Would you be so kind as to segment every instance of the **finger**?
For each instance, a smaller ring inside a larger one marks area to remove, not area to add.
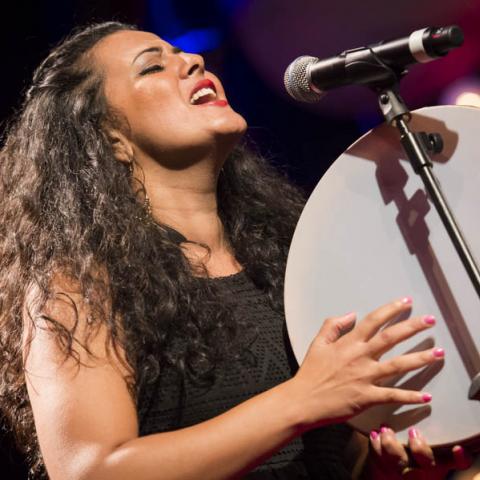
[[[387,361],[378,363],[377,366],[376,379],[378,380],[402,374],[425,366],[443,359],[445,355],[444,349],[436,347],[438,348],[430,349],[424,351],[407,354],[395,357]]]
[[[380,435],[376,430],[372,430],[370,434],[370,444],[372,448],[372,449],[379,458],[381,454],[381,444]]]
[[[453,461],[450,467],[451,469],[462,470],[468,469],[472,464],[472,459],[470,455],[465,450],[461,445],[457,445],[452,448]]]
[[[428,329],[435,325],[435,318],[430,315],[419,317],[414,317],[378,331],[371,339],[368,343],[370,350],[377,358],[397,344],[413,336],[419,332]]]
[[[428,393],[402,389],[398,388],[391,388],[375,386],[371,386],[372,390],[369,395],[370,399],[370,405],[394,403],[405,404],[416,404],[423,403],[421,404],[429,403],[432,399],[432,395]]]
[[[328,344],[333,343],[341,336],[347,331],[352,328],[355,322],[356,318],[356,312],[351,312],[341,317],[332,317],[325,320],[320,330],[319,331],[315,340],[316,343],[324,344]]]
[[[408,466],[409,460],[408,455],[404,447],[397,439],[393,430],[387,427],[382,427],[380,431],[380,436],[382,456],[385,463],[386,463],[393,469],[400,471]]]
[[[450,459],[448,460],[444,458],[438,459],[440,460],[436,462],[435,473],[436,474],[435,478],[443,478],[447,475],[449,471],[454,470],[465,470],[471,467],[473,462],[472,458],[467,451],[466,452],[461,445],[457,445],[452,448],[452,454]]]
[[[367,315],[357,327],[357,335],[363,340],[368,341],[383,325],[392,320],[401,314],[408,311],[411,307],[412,301],[411,297],[406,297],[394,301],[380,307]]]
[[[423,436],[417,428],[411,427],[408,431],[409,443],[409,447],[411,451],[413,457],[419,466],[424,468],[431,467],[435,465],[435,460],[433,452]]]

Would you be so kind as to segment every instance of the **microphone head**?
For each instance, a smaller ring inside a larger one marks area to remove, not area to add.
[[[309,67],[319,61],[318,58],[310,56],[301,56],[294,60],[287,68],[284,75],[284,84],[289,95],[293,97],[294,99],[305,102],[312,103],[319,101],[323,94],[313,90],[310,82]]]
[[[464,34],[462,29],[456,25],[451,25],[453,26],[446,27],[451,44],[454,47],[461,47],[464,41]]]

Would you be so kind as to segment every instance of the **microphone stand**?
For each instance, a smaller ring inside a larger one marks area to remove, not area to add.
[[[429,152],[436,154],[441,152],[443,148],[443,139],[439,133],[412,132],[408,124],[411,118],[411,114],[398,91],[398,81],[388,86],[382,86],[375,88],[382,113],[388,123],[395,126],[399,130],[401,143],[416,174],[420,176],[431,199],[465,268],[478,296],[480,297],[480,271],[458,225],[454,216],[442,192],[439,184],[432,171],[433,165],[429,156]],[[480,400],[480,371],[473,378],[467,398]]]

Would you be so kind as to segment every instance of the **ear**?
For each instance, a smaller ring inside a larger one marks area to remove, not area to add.
[[[108,134],[111,140],[115,158],[119,161],[130,164],[132,161],[134,156],[133,153],[133,146],[125,135],[118,130],[114,129],[109,130]]]

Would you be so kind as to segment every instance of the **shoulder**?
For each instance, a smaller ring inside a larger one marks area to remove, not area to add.
[[[112,313],[108,276],[106,269],[98,268],[87,275],[76,276],[65,270],[58,269],[40,282],[31,282],[27,289],[22,314],[23,325],[22,346],[25,362],[33,353],[37,358],[43,354],[51,356],[54,361],[60,363],[72,361],[77,364],[93,365],[99,363],[113,363],[126,377],[131,375],[123,346],[124,341],[121,318]]]
[[[52,478],[77,478],[82,470],[88,470],[118,446],[138,436],[138,425],[133,386],[134,377],[124,350],[119,319],[113,318],[108,292],[108,283],[102,281],[107,289],[106,294],[91,293],[83,280],[59,271],[54,273],[44,284],[38,282],[29,286],[23,311],[24,334],[23,343],[25,382],[34,419],[39,444],[45,464]]]

